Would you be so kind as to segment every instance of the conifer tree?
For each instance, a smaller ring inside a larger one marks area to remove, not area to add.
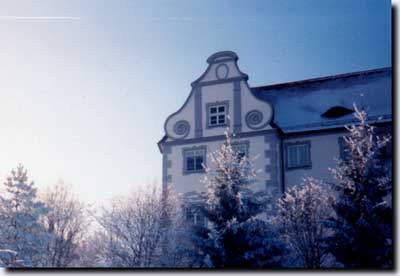
[[[19,258],[22,260],[24,266],[32,266],[39,267],[43,265],[44,256],[50,237],[46,232],[44,228],[39,222],[42,215],[49,211],[42,202],[38,201],[36,195],[37,191],[33,182],[28,182],[27,171],[22,165],[18,165],[15,171],[14,168],[4,183],[5,189],[4,194],[0,194],[0,221],[1,225],[0,242],[2,246],[17,253]]]
[[[380,152],[390,141],[390,135],[380,136],[375,133],[375,128],[367,123],[367,113],[355,107],[355,117],[359,120],[359,124],[348,127],[349,136],[344,136],[346,160],[339,160],[337,168],[331,170],[338,183],[332,184],[337,193],[337,200],[332,204],[335,214],[328,222],[328,226],[333,230],[334,235],[328,239],[330,250],[337,260],[348,268],[390,268],[393,264],[393,234],[391,198],[392,189],[391,182],[387,168],[379,157]]]
[[[212,166],[206,169],[206,176],[204,180],[206,186],[205,201],[202,210],[209,223],[204,227],[196,227],[194,238],[198,251],[204,258],[206,265],[218,268],[226,268],[275,267],[279,266],[283,247],[271,225],[258,217],[265,209],[267,200],[265,192],[252,192],[250,185],[256,181],[256,172],[250,159],[241,153],[234,150],[232,143],[233,135],[227,130],[225,134],[226,138],[219,150],[210,154]]]

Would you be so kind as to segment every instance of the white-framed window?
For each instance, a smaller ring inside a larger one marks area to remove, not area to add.
[[[228,122],[228,117],[227,119],[228,111],[228,101],[224,101],[224,102],[211,103],[207,104],[207,127],[211,128],[214,127],[226,126]]]
[[[311,159],[310,148],[311,144],[310,141],[299,141],[301,142],[289,143],[285,143],[286,168],[287,169],[307,168],[311,168]]]
[[[203,163],[205,166],[206,158],[206,147],[204,146],[199,146],[201,147],[185,148],[183,150],[183,173],[186,174],[202,172],[204,172],[204,170]]]

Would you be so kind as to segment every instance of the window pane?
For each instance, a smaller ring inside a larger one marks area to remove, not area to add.
[[[187,170],[189,171],[193,171],[195,167],[194,165],[195,159],[194,161],[194,157],[187,157]]]
[[[217,108],[215,107],[211,107],[210,109],[210,113],[212,113],[213,114],[217,112]]]
[[[295,146],[291,146],[289,147],[288,148],[288,166],[291,167],[295,167],[297,164],[296,152],[296,148]]]
[[[210,124],[212,125],[217,124],[217,116],[211,116],[210,119]]]
[[[198,170],[202,170],[203,168],[202,164],[203,162],[203,156],[196,156],[196,165],[195,169]]]
[[[219,124],[224,124],[225,122],[225,116],[223,115],[219,115]]]
[[[222,112],[221,113],[225,112],[225,106],[219,106],[218,108],[218,112]]]
[[[303,166],[307,165],[307,149],[306,145],[299,145],[298,148],[298,158],[299,162],[298,164],[299,166]]]

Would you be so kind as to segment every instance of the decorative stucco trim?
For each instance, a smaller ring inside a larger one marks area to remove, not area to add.
[[[195,127],[195,136],[196,138],[204,136],[203,135],[202,116],[202,102],[201,87],[197,87],[196,89],[195,87],[195,107],[194,111]]]
[[[240,81],[235,81],[234,84],[234,92],[233,98],[234,96],[233,102],[234,106],[233,107],[234,117],[233,132],[235,133],[239,133],[243,130],[242,129],[241,103],[241,88]]]
[[[189,135],[190,131],[190,125],[188,121],[184,120],[178,120],[174,125],[173,129],[174,133],[180,136],[180,139],[184,139],[185,138]]]
[[[273,121],[274,115],[274,111],[273,107],[269,102],[262,100],[261,100],[257,97],[255,96],[253,91],[248,84],[246,80],[244,83],[244,84],[250,92],[250,95],[255,99],[258,101],[265,103],[267,105],[268,105],[271,110],[271,115],[268,121],[268,123],[267,125],[271,123]],[[265,127],[264,125],[263,127]]]
[[[203,165],[206,166],[207,156],[207,146],[203,145],[201,146],[195,146],[182,148],[182,156],[183,164],[182,169],[183,175],[193,174],[198,173],[205,173],[205,169],[193,171],[188,171],[186,165],[187,167],[186,158],[186,153],[189,151],[198,150],[202,150],[203,152]]]
[[[176,137],[172,135],[167,130],[167,125],[170,119],[175,116],[179,114],[188,104],[196,89],[192,89],[189,95],[180,109],[179,109],[175,112],[168,116],[165,122],[164,123],[164,131],[167,136],[172,139],[175,140],[179,139],[179,137]]]
[[[224,127],[228,126],[230,122],[229,117],[229,101],[227,100],[225,101],[218,101],[214,102],[206,103],[206,128],[209,129],[213,128]],[[209,111],[211,107],[217,106],[218,105],[224,105],[225,107],[226,112],[225,113],[225,122],[224,124],[212,125],[208,124],[210,123],[210,111]]]
[[[191,85],[193,88],[199,86],[210,85],[228,82],[233,81],[237,78],[242,78],[240,79],[248,80],[248,75],[242,72],[239,68],[237,64],[238,57],[235,52],[227,51],[221,51],[223,52],[218,52],[210,56],[206,61],[210,64],[209,65],[204,73],[197,79],[193,82],[192,81]],[[233,62],[236,68],[240,75],[239,77],[226,79],[224,80],[209,81],[203,82],[202,81],[205,77],[210,71],[213,66],[212,65],[220,63],[225,63],[227,62]]]
[[[224,63],[222,63],[218,65],[215,69],[215,74],[218,80],[225,79],[229,76],[229,67]],[[224,72],[222,76],[221,70],[225,70],[225,74]],[[223,68],[225,69],[222,69]]]
[[[307,169],[312,169],[311,152],[311,140],[301,140],[303,141],[289,142],[285,142],[284,145],[284,150],[285,170],[290,171],[288,170]],[[299,145],[303,145],[303,144],[307,145],[307,158],[308,164],[307,164],[303,166],[289,167],[288,164],[288,147],[291,146]]]
[[[171,168],[171,160],[168,160],[168,155],[171,154],[172,151],[171,146],[167,145],[164,145],[163,157],[162,162],[162,185],[163,189],[166,189],[169,182],[170,183],[172,180],[172,176],[168,174],[168,169]]]
[[[207,63],[212,64],[216,63],[220,63],[223,60],[232,60],[237,61],[238,59],[238,57],[236,53],[232,51],[220,51],[213,54],[207,59]]]
[[[195,87],[208,86],[213,85],[226,83],[238,81],[245,80],[247,81],[248,80],[248,76],[247,75],[245,76],[240,76],[229,78],[217,80],[207,81],[204,82],[192,83],[192,86]]]
[[[168,145],[166,145],[164,149],[164,152],[167,154],[171,154],[172,152],[172,147]]]
[[[162,145],[180,145],[191,144],[204,143],[214,141],[224,140],[226,138],[225,135],[215,135],[217,136],[212,136],[197,138],[181,140],[177,140],[166,142]],[[266,130],[254,131],[248,132],[244,132],[236,134],[235,133],[235,138],[253,137],[255,136],[264,135],[270,133],[274,133],[278,131],[275,129],[268,129]]]
[[[209,65],[204,73],[197,79],[193,82],[191,84],[192,87],[211,85],[233,81],[238,78],[246,80],[248,80],[248,75],[242,72],[239,68],[237,64],[238,57],[235,52],[227,51],[221,51],[223,52],[219,52],[215,53],[208,58],[207,61]],[[224,80],[220,80],[201,82],[204,78],[210,71],[213,66],[212,65],[220,63],[225,63],[227,62],[233,62],[238,71],[240,75],[240,76],[233,78],[229,78]]]
[[[232,61],[236,61],[234,59],[230,58],[221,58],[217,60],[214,60],[216,61],[210,64],[224,63]]]
[[[245,118],[246,124],[250,129],[257,130],[264,128],[270,124],[272,117],[272,116],[263,124],[258,126],[255,124],[251,122],[251,116],[255,116],[256,113],[261,119],[260,118],[260,123],[263,121],[264,117],[263,113],[260,111],[255,109],[253,110],[249,110],[251,111],[247,112]]]
[[[275,132],[272,134],[266,134],[264,137],[264,141],[266,145],[269,144],[268,149],[265,149],[264,154],[265,159],[269,158],[270,161],[268,165],[267,163],[264,168],[265,173],[270,175],[270,179],[265,180],[265,187],[267,192],[271,195],[276,195],[279,190],[279,183],[278,174],[280,162],[279,163],[278,146],[278,138]]]
[[[235,52],[227,51],[221,51],[223,52],[218,52],[210,56],[207,61],[209,65],[206,70],[198,79],[191,83],[192,89],[189,95],[180,109],[168,116],[164,124],[164,129],[165,133],[169,138],[173,140],[178,140],[183,138],[177,137],[167,131],[167,125],[170,119],[175,116],[182,112],[182,111],[188,104],[192,96],[196,93],[200,94],[198,97],[201,99],[201,92],[195,92],[203,86],[219,84],[240,81],[244,80],[247,87],[250,91],[252,96],[258,100],[259,100],[253,93],[249,86],[247,82],[249,76],[241,71],[237,64],[238,57]],[[218,80],[209,81],[201,82],[204,78],[210,71],[213,64],[218,63],[228,62],[229,61],[233,61],[240,75],[236,77]],[[195,134],[196,138],[202,136],[202,130],[199,128],[197,128],[197,135]],[[198,120],[202,121],[202,117],[200,115]],[[262,101],[264,103],[269,105],[269,103]],[[271,106],[272,114],[273,116],[273,110]],[[201,107],[199,111],[201,113]],[[195,127],[195,131],[196,133],[196,125]]]

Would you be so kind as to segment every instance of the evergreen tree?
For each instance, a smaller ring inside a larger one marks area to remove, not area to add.
[[[18,165],[17,169],[11,171],[11,175],[4,181],[5,190],[4,194],[0,195],[0,221],[2,228],[0,235],[0,243],[6,248],[18,253],[18,257],[22,260],[24,266],[43,266],[44,254],[48,244],[50,237],[46,232],[44,228],[39,221],[42,215],[48,212],[48,210],[43,203],[37,200],[36,195],[36,189],[33,182],[28,183],[27,171],[22,165]]]
[[[328,225],[334,232],[333,236],[328,239],[330,250],[337,260],[348,268],[392,268],[393,249],[391,193],[392,192],[391,181],[386,167],[379,158],[379,153],[390,142],[390,136],[377,136],[374,127],[367,124],[367,116],[366,112],[355,107],[355,117],[359,120],[359,124],[348,127],[349,136],[344,136],[346,160],[339,160],[337,168],[331,170],[338,183],[332,184],[337,193],[337,199],[333,204],[335,215],[328,220]]]
[[[256,172],[250,159],[241,153],[234,150],[232,143],[233,135],[226,131],[226,139],[219,150],[210,154],[212,168],[206,168],[207,175],[204,180],[207,190],[205,194],[205,203],[202,210],[209,223],[206,227],[196,226],[194,233],[194,239],[198,253],[204,257],[203,262],[208,266],[219,268],[226,268],[275,267],[279,266],[283,249],[282,243],[270,224],[258,217],[265,210],[266,200],[266,194],[262,192],[253,193],[249,186],[255,182]]]

